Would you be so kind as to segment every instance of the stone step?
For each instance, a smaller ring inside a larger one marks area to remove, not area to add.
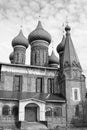
[[[43,124],[39,122],[29,122],[23,121],[25,122],[21,122],[21,130],[48,130],[48,128]]]

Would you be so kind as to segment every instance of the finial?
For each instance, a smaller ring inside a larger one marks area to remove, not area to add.
[[[65,31],[67,32],[71,30],[71,29],[68,24],[69,24],[68,17],[67,15],[66,17],[66,24]]]
[[[41,17],[39,13],[39,21],[41,21]]]
[[[66,17],[66,22],[65,22],[67,26],[69,24],[69,20],[67,15]]]
[[[41,21],[41,11],[42,7],[41,9],[41,3],[39,3],[39,21]]]
[[[21,31],[23,28],[24,18],[25,17],[21,16],[20,27]]]
[[[20,27],[21,31],[23,27],[21,24]]]
[[[52,39],[52,51],[54,50],[54,44],[53,43],[54,43]]]
[[[21,24],[20,27],[20,33],[18,34],[23,34],[22,30],[23,26]]]

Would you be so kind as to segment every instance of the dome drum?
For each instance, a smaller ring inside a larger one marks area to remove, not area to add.
[[[32,48],[34,46],[38,46],[47,47],[48,49],[49,43],[47,41],[41,40],[36,40],[31,43]]]

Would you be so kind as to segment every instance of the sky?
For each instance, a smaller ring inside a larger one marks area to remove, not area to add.
[[[61,41],[64,31],[64,27],[66,24],[67,21],[68,23],[71,28],[71,37],[77,53],[82,67],[83,68],[83,72],[87,78],[87,0],[0,0],[0,62],[3,62],[10,63],[9,58],[10,53],[13,51],[12,45],[12,41],[15,36],[19,34],[20,29],[21,24],[22,26],[23,33],[27,39],[28,37],[28,36],[36,27],[39,20],[40,20],[44,29],[48,31],[51,35],[52,39],[51,43],[49,47],[49,55],[51,54],[52,48],[52,46],[54,50],[56,55],[58,56],[58,54],[56,51],[56,47]],[[30,64],[30,46],[29,46],[26,53],[26,64]]]

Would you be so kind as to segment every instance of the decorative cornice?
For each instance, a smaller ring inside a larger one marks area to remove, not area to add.
[[[70,63],[67,61],[66,60],[63,66],[64,68],[71,67],[77,67],[81,69],[81,66],[79,62],[77,63],[76,61],[72,61],[72,63]]]

